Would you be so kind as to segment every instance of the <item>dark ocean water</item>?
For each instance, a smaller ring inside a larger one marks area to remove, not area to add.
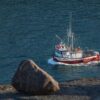
[[[68,26],[69,16],[69,12],[72,12],[73,16],[73,30],[76,34],[79,45],[83,48],[87,48],[98,50],[100,51],[100,0],[0,0],[0,82],[1,84],[6,83],[10,83],[11,79],[19,65],[20,61],[21,61],[25,59],[32,59],[40,66],[49,73],[56,79],[59,81],[63,81],[68,80],[83,78],[92,77],[100,78],[100,66],[76,67],[58,66],[54,66],[48,65],[47,61],[51,56],[53,52],[55,43],[57,42],[57,38],[55,36],[56,34],[63,38],[66,36],[66,31]]]

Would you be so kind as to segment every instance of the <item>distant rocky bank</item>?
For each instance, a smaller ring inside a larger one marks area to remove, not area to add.
[[[16,100],[35,100],[100,100],[100,79],[94,78],[86,78],[75,80],[68,81],[59,83],[50,75],[42,69],[36,64],[31,60],[23,60],[19,65],[17,71],[16,71],[14,76],[13,76],[11,84],[7,85],[0,85],[0,100],[9,100],[9,99],[13,100],[17,99]]]

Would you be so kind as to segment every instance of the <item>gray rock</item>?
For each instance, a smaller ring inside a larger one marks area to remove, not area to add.
[[[46,72],[35,64],[32,60],[24,60],[26,61],[22,61],[19,66],[12,80],[12,84],[16,90],[24,92],[33,94],[38,95],[40,95],[52,93],[58,91],[60,89],[59,86],[58,82],[54,80],[52,76],[51,76]]]

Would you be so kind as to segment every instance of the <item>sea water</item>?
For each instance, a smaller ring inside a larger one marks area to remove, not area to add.
[[[100,1],[98,0],[28,0],[1,0],[0,3],[0,84],[9,83],[10,83],[13,76],[18,67],[19,63],[23,60],[27,59],[31,59],[33,60],[40,66],[57,80],[59,81],[63,81],[76,79],[85,78],[100,78],[100,66],[83,66],[79,67],[73,66],[63,66],[61,65],[57,66],[53,66],[48,64],[48,59],[53,55],[54,51],[55,44],[60,41],[56,38],[56,35],[59,35],[62,39],[66,39],[69,20],[69,12],[72,12],[72,29],[76,36],[75,43],[76,44],[85,49],[87,49],[87,48],[100,51]]]

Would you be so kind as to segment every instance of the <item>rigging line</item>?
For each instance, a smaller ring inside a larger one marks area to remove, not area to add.
[[[62,43],[62,41],[61,37],[56,34],[56,38],[58,38]]]

